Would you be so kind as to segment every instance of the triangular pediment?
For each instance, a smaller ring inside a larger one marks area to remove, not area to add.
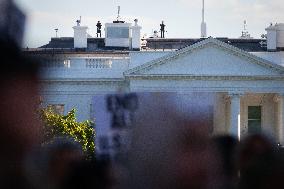
[[[200,42],[169,54],[165,56],[129,70],[124,73],[126,76],[137,75],[179,75],[202,76],[273,76],[284,76],[284,67],[272,63],[242,50],[212,38],[208,38]]]

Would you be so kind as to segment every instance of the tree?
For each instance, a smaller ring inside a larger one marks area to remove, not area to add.
[[[49,107],[40,110],[40,114],[42,121],[43,119],[44,127],[44,142],[49,141],[51,141],[54,137],[61,136],[66,136],[72,138],[77,142],[81,144],[83,150],[88,158],[92,158],[94,156],[95,146],[94,140],[95,138],[95,131],[93,127],[92,128],[93,123],[91,121],[87,120],[83,122],[77,122],[76,119],[76,111],[77,110],[73,109],[66,114],[68,115],[63,115],[56,113],[55,113],[53,109]]]

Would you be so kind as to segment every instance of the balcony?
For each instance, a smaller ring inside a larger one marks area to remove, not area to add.
[[[42,79],[46,80],[61,79],[104,79],[109,78],[107,79],[117,78],[115,79],[123,78],[123,72],[127,70],[129,66],[129,57],[73,57],[68,58],[49,58],[42,61],[42,66],[41,75]]]

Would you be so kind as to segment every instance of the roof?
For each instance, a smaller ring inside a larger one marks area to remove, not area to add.
[[[147,50],[174,50],[183,48],[187,46],[190,46],[194,44],[203,40],[199,38],[148,38],[144,40],[148,41],[145,48]],[[267,50],[265,45],[266,43],[266,39],[243,39],[221,38],[216,38],[219,40],[246,51],[251,52],[261,52]],[[38,48],[57,49],[64,49],[68,51],[68,49],[73,49],[74,45],[74,37],[63,37],[59,38],[51,38],[51,42]],[[115,50],[127,50],[129,49],[113,48],[105,47],[104,38],[88,38],[88,46],[87,51],[92,51]]]
[[[38,48],[42,48],[59,49],[70,49],[74,48],[74,38],[72,37],[63,37],[59,38],[51,38],[51,41],[47,44],[40,47]],[[105,47],[104,40],[103,38],[88,38],[87,42],[88,44],[88,49],[91,50],[97,50],[102,49]]]
[[[205,39],[190,39],[186,38],[174,39],[169,39],[153,38],[149,38],[151,39],[147,39],[147,47],[151,49],[170,49],[168,48],[179,49],[184,48],[184,47],[193,45],[194,44],[203,40]],[[215,38],[223,42],[249,52],[254,52],[267,51],[266,46],[263,45],[267,42],[263,39],[244,39],[224,38]]]

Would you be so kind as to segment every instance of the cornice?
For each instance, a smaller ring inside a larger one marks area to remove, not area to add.
[[[257,81],[262,80],[284,81],[284,75],[282,76],[225,76],[219,75],[221,76],[203,75],[179,75],[169,74],[165,75],[151,74],[148,75],[144,74],[138,74],[134,75],[127,75],[126,78],[130,80],[132,79],[137,80],[137,79],[150,80],[161,80],[165,79],[178,80],[220,80],[224,81],[229,80],[253,80]]]
[[[43,79],[39,81],[44,84],[53,83],[74,83],[85,84],[83,83],[90,84],[94,83],[97,84],[101,84],[118,83],[124,83],[125,81],[125,79],[124,78],[104,79],[72,79],[74,78],[65,79],[61,78],[63,79]]]
[[[44,84],[62,83],[67,84],[65,83],[72,84],[110,84],[114,83],[116,84],[121,83],[125,83],[130,80],[206,80],[227,81],[225,80],[232,81],[284,81],[284,75],[282,76],[265,76],[261,75],[257,76],[237,76],[215,75],[197,75],[177,74],[138,74],[134,75],[126,75],[125,78],[109,79],[44,79],[39,81]]]

